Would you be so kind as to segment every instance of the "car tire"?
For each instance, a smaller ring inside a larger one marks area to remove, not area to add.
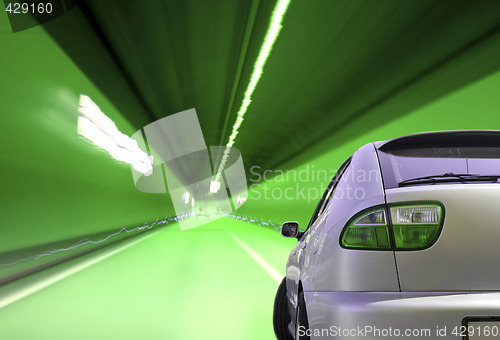
[[[304,294],[302,291],[299,295],[296,319],[296,329],[295,340],[310,340],[310,336],[305,333],[309,328],[307,313],[305,302]],[[301,337],[300,334],[303,334]],[[298,331],[301,330],[301,332]]]
[[[288,330],[288,326],[291,321],[291,318],[289,313],[288,306],[286,290],[286,276],[280,284],[277,291],[274,303],[273,316],[273,326],[276,337],[279,340],[293,340],[292,336]]]

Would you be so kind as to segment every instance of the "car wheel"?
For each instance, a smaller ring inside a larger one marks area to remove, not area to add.
[[[286,288],[286,277],[284,277],[278,288],[274,303],[273,318],[273,326],[275,334],[278,340],[293,340],[292,336],[288,330],[288,326],[291,321],[287,303]]]
[[[295,340],[310,340],[310,336],[305,332],[309,330],[309,327],[307,313],[305,303],[305,299],[302,291],[299,296],[298,301],[296,320],[296,329]]]

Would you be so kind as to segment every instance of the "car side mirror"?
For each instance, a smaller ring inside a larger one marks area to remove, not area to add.
[[[297,238],[299,234],[299,223],[297,222],[284,222],[281,227],[281,234],[283,237],[292,238]]]

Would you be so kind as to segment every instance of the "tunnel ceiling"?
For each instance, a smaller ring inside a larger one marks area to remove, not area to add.
[[[268,60],[237,138],[235,145],[242,153],[246,168],[257,165],[263,169],[276,168],[300,154],[303,161],[316,156],[318,152],[341,144],[458,88],[498,70],[500,57],[500,1],[438,1],[434,0],[392,1],[291,0],[281,31]],[[120,2],[107,0],[83,1],[65,16],[45,25],[45,29],[87,75],[108,97],[129,121],[139,128],[157,119],[191,108],[196,108],[207,145],[226,145],[275,5],[275,1],[205,1],[199,0]],[[316,152],[307,152],[314,145]]]

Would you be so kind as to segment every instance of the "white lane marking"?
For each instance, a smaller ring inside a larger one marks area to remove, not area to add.
[[[32,283],[30,283],[23,287],[19,288],[15,286],[14,291],[10,293],[8,291],[4,296],[4,292],[0,290],[2,297],[0,297],[0,309],[5,307],[43,289],[78,272],[102,261],[136,244],[150,237],[155,233],[153,233],[146,235],[122,246],[117,249],[109,250],[101,254],[89,259],[69,268],[65,269],[60,272],[53,274],[48,277]],[[29,277],[24,279],[30,279]]]
[[[265,260],[253,250],[245,243],[235,235],[235,234],[228,230],[226,230],[233,239],[252,257],[277,283],[280,283],[285,275],[281,273],[273,267]]]

